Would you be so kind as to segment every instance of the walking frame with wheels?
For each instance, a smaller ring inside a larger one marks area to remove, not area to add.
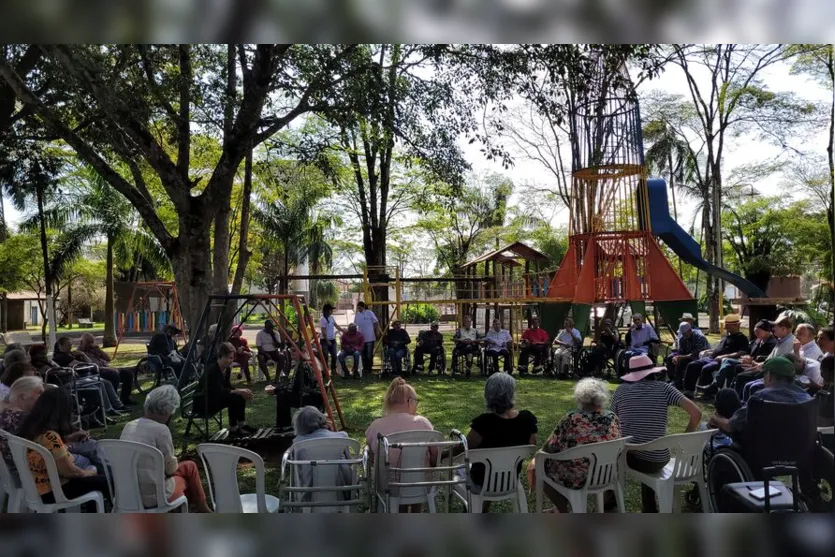
[[[426,502],[431,512],[435,512],[436,488],[444,488],[444,509],[448,514],[452,489],[457,487],[464,490],[459,496],[465,499],[468,510],[472,505],[469,475],[470,462],[467,441],[460,431],[454,429],[446,442],[441,432],[420,430],[400,432],[388,435],[378,434],[375,458],[375,501],[377,512],[399,513],[399,506]],[[432,449],[438,450],[434,466],[425,466],[426,452]],[[454,462],[452,452],[461,447],[463,456],[458,464]],[[393,463],[393,453],[396,449],[399,459]]]

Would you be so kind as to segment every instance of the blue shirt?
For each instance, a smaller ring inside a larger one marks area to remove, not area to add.
[[[649,350],[647,343],[652,340],[658,340],[658,337],[655,331],[651,325],[644,323],[641,329],[631,329],[630,334],[630,344],[629,349],[636,352],[647,354]]]
[[[769,387],[766,387],[751,394],[749,400],[761,400],[767,402],[772,402],[796,404],[802,403],[811,399],[810,395],[800,387],[793,383],[778,383]],[[741,432],[747,427],[747,417],[748,405],[746,404],[734,413],[729,422],[732,432]]]

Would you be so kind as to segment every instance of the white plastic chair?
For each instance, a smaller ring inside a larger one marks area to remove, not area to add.
[[[428,447],[422,445],[397,449],[388,449],[388,445],[403,443],[432,444],[436,443],[445,444],[444,434],[436,431],[414,430],[394,433],[378,437],[378,448],[375,458],[375,476],[377,500],[384,505],[384,512],[399,513],[399,506],[426,503],[430,513],[436,513],[435,497],[438,490],[433,486],[407,486],[403,485],[391,486],[392,483],[402,484],[427,483],[427,472],[438,467],[442,452],[438,450],[436,460],[427,470],[426,464]],[[399,451],[399,455],[395,462],[391,451]]]
[[[155,447],[141,443],[123,440],[100,440],[98,444],[100,453],[106,465],[105,470],[113,497],[113,512],[124,513],[166,513],[178,509],[182,512],[188,513],[188,499],[183,495],[169,503],[165,490],[165,466],[163,454]],[[139,464],[143,465],[144,470],[148,470],[149,464],[156,488],[157,507],[145,507],[142,497],[139,474]]]
[[[626,444],[624,455],[631,451],[652,451],[669,450],[671,457],[669,463],[659,472],[652,474],[640,472],[630,468],[624,463],[623,467],[628,477],[633,478],[652,489],[658,497],[660,513],[680,512],[680,499],[676,488],[696,482],[699,490],[703,513],[710,512],[710,502],[703,473],[704,465],[703,458],[705,446],[717,429],[703,431],[671,435],[643,444]]]
[[[205,443],[198,445],[197,449],[206,470],[210,496],[215,512],[230,513],[276,513],[279,509],[279,498],[265,494],[265,468],[263,460],[257,453],[238,447],[219,444]],[[248,460],[253,464],[256,474],[256,493],[241,494],[238,483],[238,464],[241,459]]]
[[[528,506],[525,491],[519,479],[520,464],[536,452],[536,447],[532,445],[484,449],[469,450],[470,470],[475,463],[482,463],[485,468],[484,482],[480,491],[476,491],[479,487],[471,485],[471,499],[472,503],[468,511],[472,513],[482,513],[483,501],[499,501],[510,500],[518,513],[528,513]],[[466,508],[467,502],[461,487],[456,486],[453,493],[460,499]]]
[[[25,503],[33,511],[37,513],[52,513],[62,510],[75,509],[88,502],[94,502],[98,513],[104,513],[104,495],[100,492],[94,491],[73,499],[68,499],[64,494],[54,457],[45,447],[31,441],[21,438],[0,430],[0,436],[6,438],[18,473]],[[28,454],[30,450],[35,452],[42,457],[45,463],[50,484],[55,502],[48,504],[43,502],[39,493],[29,465]]]
[[[573,513],[587,513],[588,495],[596,494],[597,512],[602,513],[604,505],[603,493],[608,490],[614,490],[619,512],[625,512],[625,502],[621,477],[618,471],[618,461],[626,443],[632,437],[627,437],[614,440],[578,446],[555,455],[539,450],[535,456],[536,484],[536,513],[542,512],[544,483],[549,485],[569,501]],[[571,461],[576,459],[588,459],[589,466],[585,485],[579,489],[571,489],[555,482],[545,474],[545,463],[550,460]]]
[[[326,437],[299,442],[287,449],[282,458],[281,471],[282,493],[286,494],[283,505],[284,508],[301,508],[303,512],[325,513],[348,512],[364,503],[370,503],[369,496],[368,449],[361,450],[359,441],[347,438]],[[361,495],[361,491],[365,491],[365,499]],[[348,494],[340,498],[339,494]]]
[[[21,512],[24,493],[15,474],[9,469],[5,460],[0,454],[0,513],[4,512],[4,507],[8,513],[17,513]],[[8,497],[8,507],[5,506]]]

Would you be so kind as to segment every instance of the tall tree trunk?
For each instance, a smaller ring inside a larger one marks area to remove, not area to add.
[[[670,153],[668,161],[669,174],[670,192],[673,208],[674,221],[678,222],[678,216],[676,194],[675,172],[675,168],[673,165],[674,160],[673,159],[672,153]],[[677,256],[678,259],[679,275],[682,280],[684,276],[683,271],[683,264],[681,258]]]
[[[103,340],[103,346],[108,347],[115,346],[117,341],[115,333],[114,283],[113,260],[113,239],[108,235],[106,250],[106,273],[105,296],[105,322]]]
[[[384,280],[386,261],[386,243],[385,230],[381,227],[377,227],[371,231],[370,244],[365,245],[365,255],[368,268],[374,268],[369,273],[369,282],[376,283],[388,282]],[[386,285],[372,287],[372,291],[373,301],[378,302],[389,301],[389,291]],[[388,306],[386,304],[371,306],[380,321],[384,325],[388,323]]]
[[[48,245],[44,215],[44,194],[42,185],[36,184],[36,196],[39,219],[40,237],[44,269],[45,293],[47,309],[47,314],[45,319],[48,323],[49,330],[48,343],[48,347],[53,347],[56,341],[56,330],[57,326],[55,308],[55,301],[53,297],[52,271],[49,259]],[[42,329],[44,336],[46,331]],[[44,327],[48,324],[44,322]]]
[[[6,293],[0,293],[0,332],[5,333],[8,329],[8,301]],[[0,243],[5,243],[7,239],[7,227],[5,218],[4,201],[2,193],[2,189],[0,189]]]
[[[72,318],[73,314],[72,307],[72,279],[67,284],[67,316],[67,328],[71,330],[72,328]]]
[[[827,62],[832,90],[831,97],[829,131],[829,136],[827,150],[829,168],[830,188],[830,198],[828,214],[829,229],[830,233],[832,267],[831,272],[830,279],[832,286],[832,296],[830,306],[832,310],[833,320],[835,320],[835,45],[829,45]]]
[[[192,213],[181,216],[179,224],[180,233],[168,255],[174,274],[181,306],[186,323],[186,327],[190,335],[205,334],[196,329],[212,288],[211,258],[212,250],[209,231],[200,215],[198,209]]]
[[[244,174],[244,179],[241,210],[240,216],[241,220],[239,237],[238,260],[232,286],[232,293],[236,294],[240,293],[245,275],[246,269],[251,253],[248,247],[248,230],[249,226],[252,189],[252,179],[253,151],[250,147],[245,159]]]

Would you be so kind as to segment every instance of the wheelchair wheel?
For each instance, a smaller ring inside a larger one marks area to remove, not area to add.
[[[818,489],[817,500],[812,502],[822,511],[827,512],[835,512],[835,457],[832,452],[819,444],[815,451],[813,475]]]
[[[137,394],[142,394],[145,392],[142,387],[143,381],[147,380],[149,376],[153,376],[154,371],[149,362],[147,357],[143,357],[137,364],[134,371],[134,389]]]
[[[720,493],[725,484],[752,481],[755,477],[740,453],[729,447],[723,447],[716,450],[707,466],[707,486],[710,499],[711,509],[715,512],[722,512],[720,505]]]
[[[591,369],[592,359],[590,350],[582,348],[574,354],[572,359],[575,376],[581,378],[595,376],[595,370]]]

